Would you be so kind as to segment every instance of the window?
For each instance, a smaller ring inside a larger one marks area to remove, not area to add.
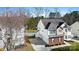
[[[71,38],[71,35],[68,35],[68,38]]]
[[[67,29],[64,30],[67,32]]]
[[[67,39],[67,36],[65,36],[65,39]]]
[[[50,34],[54,34],[55,32],[55,30],[50,30]]]

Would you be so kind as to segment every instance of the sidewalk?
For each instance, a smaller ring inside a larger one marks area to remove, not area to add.
[[[79,43],[79,40],[72,39],[71,41],[73,41]]]

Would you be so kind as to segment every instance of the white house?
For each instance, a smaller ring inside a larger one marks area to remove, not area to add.
[[[66,24],[68,23],[62,23],[58,24],[60,25],[57,29],[57,35],[63,35],[64,36],[64,40],[71,40],[72,39],[72,35],[70,26],[68,25]]]
[[[49,41],[50,36],[51,37],[56,38],[61,38],[59,37],[64,36],[62,38],[65,40],[70,40],[72,38],[68,36],[71,35],[70,27],[61,19],[41,19],[38,23],[37,27],[38,33],[37,31],[36,37],[38,37],[42,38],[48,45]],[[67,30],[67,31],[66,32],[66,30]],[[66,36],[67,36],[67,37],[66,38]]]
[[[71,32],[72,30],[73,37],[79,37],[79,22],[77,21],[73,23],[70,27],[71,27]]]

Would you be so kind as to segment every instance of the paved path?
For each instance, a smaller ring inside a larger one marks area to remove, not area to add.
[[[79,43],[79,40],[72,39],[71,41],[73,41]]]

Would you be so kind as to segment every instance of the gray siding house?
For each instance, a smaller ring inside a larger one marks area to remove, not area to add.
[[[70,26],[71,28],[72,33],[73,37],[79,37],[79,22],[77,21]]]
[[[49,38],[53,37],[52,38],[57,38],[57,39],[60,38],[62,36],[63,38],[62,38],[64,40],[65,39],[65,40],[69,40],[69,38],[64,37],[68,35],[71,35],[71,32],[70,31],[68,31],[69,28],[69,26],[67,26],[67,24],[62,19],[40,19],[40,21],[38,22],[37,29],[39,31],[36,33],[36,37],[39,37],[42,38],[46,43],[49,44]],[[67,29],[67,31],[64,30]],[[62,31],[60,32],[60,30]],[[61,33],[61,34],[60,34]],[[50,41],[51,41],[51,40]]]

